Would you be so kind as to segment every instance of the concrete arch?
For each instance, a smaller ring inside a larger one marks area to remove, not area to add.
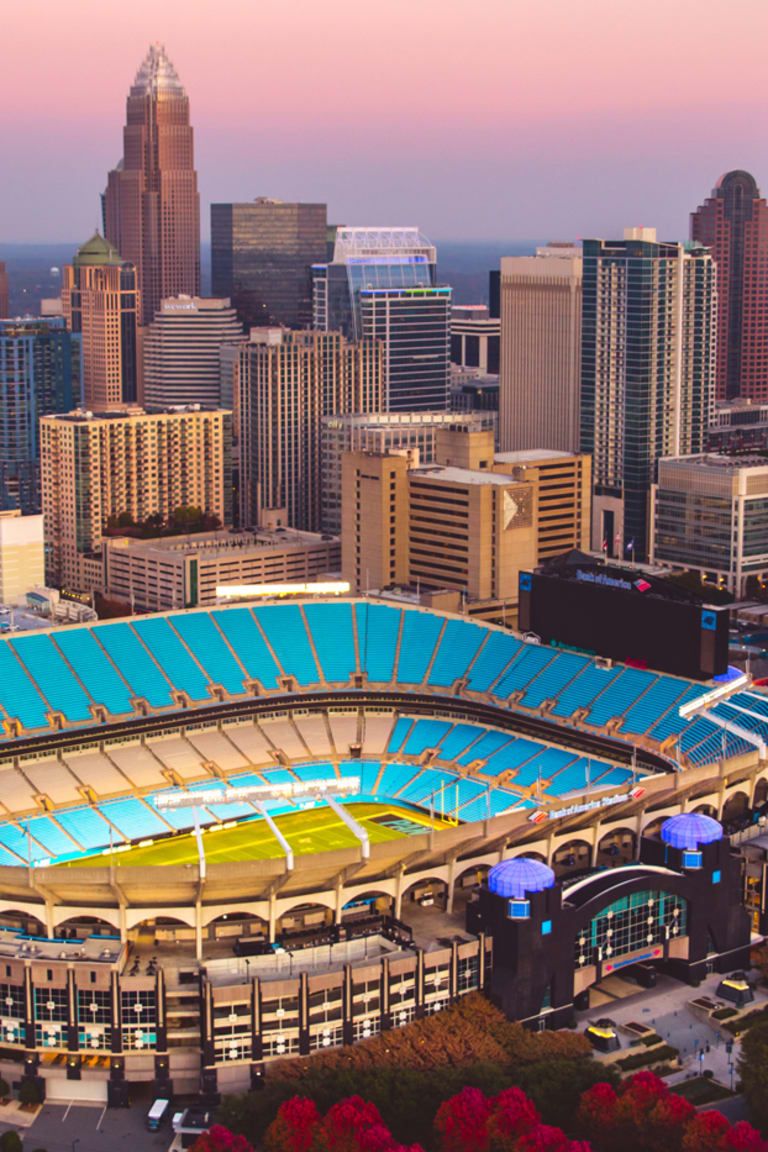
[[[706,815],[714,819],[718,819],[718,813],[717,809],[714,805],[707,803],[699,803],[689,811],[694,813]]]
[[[166,909],[160,908],[156,909],[138,908],[126,910],[126,930],[136,929],[142,925],[156,924],[159,920],[170,925],[174,923],[191,928],[195,928],[195,915],[194,908],[175,907]]]
[[[403,905],[403,917],[407,919],[406,907],[416,905],[424,907],[435,906],[443,910],[447,907],[449,892],[447,880],[433,874],[416,879],[403,889],[402,901]]]
[[[619,826],[605,831],[596,845],[595,858],[595,864],[599,867],[613,867],[635,860],[637,851],[637,838],[634,830],[626,826]]]
[[[748,793],[742,789],[739,789],[730,793],[730,794],[723,804],[720,816],[720,818],[724,825],[737,823],[747,818],[750,810],[750,799]]]
[[[232,907],[224,907],[220,905],[216,905],[209,908],[205,908],[201,912],[200,922],[202,926],[206,927],[224,919],[233,920],[240,918],[251,918],[260,920],[267,924],[267,917],[263,915],[252,906],[236,905]]]
[[[768,777],[764,776],[755,781],[752,803],[753,807],[758,808],[764,806],[768,801]]]
[[[572,838],[562,843],[553,854],[551,864],[556,876],[560,878],[588,870],[592,861],[592,845],[589,840],[580,835]]]
[[[332,911],[336,908],[337,899],[334,892],[327,889],[323,891],[315,891],[302,895],[296,895],[276,900],[275,905],[275,916],[279,918],[309,904],[321,905]]]
[[[62,909],[62,911],[70,914],[62,918],[55,919],[57,934],[63,938],[82,939],[90,935],[119,935],[119,924],[114,923],[114,916],[88,915],[73,912],[69,909]]]
[[[278,917],[276,923],[276,936],[285,938],[306,932],[321,932],[332,924],[334,920],[334,909],[318,899],[312,898],[295,904]]]
[[[397,893],[397,881],[392,878],[383,878],[381,879],[371,880],[367,883],[359,884],[343,888],[342,896],[344,903],[354,899],[358,896],[362,896],[370,891],[375,891],[384,895],[395,898]]]
[[[45,920],[45,909],[38,907],[33,911],[17,903],[0,909],[0,919],[7,921],[10,927],[17,928],[30,935],[47,936]]]
[[[341,920],[349,920],[361,915],[393,915],[395,900],[394,893],[384,891],[375,884],[363,891],[352,894],[344,892],[343,897],[344,902],[341,908]]]

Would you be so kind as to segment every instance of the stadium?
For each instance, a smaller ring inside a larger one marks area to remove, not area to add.
[[[212,1093],[253,1084],[272,1060],[358,1040],[438,1008],[470,990],[488,987],[494,939],[464,929],[467,901],[492,866],[520,854],[547,864],[560,883],[635,860],[641,842],[675,814],[697,811],[728,823],[768,798],[768,697],[735,672],[715,682],[697,682],[523,640],[502,628],[428,610],[367,600],[307,601],[177,612],[0,639],[0,966],[0,1062],[44,1082],[48,1096],[85,1094],[120,1104],[131,1080]]]

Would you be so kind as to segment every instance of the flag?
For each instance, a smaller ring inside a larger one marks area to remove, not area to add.
[[[603,540],[602,545],[602,549],[603,551],[607,551],[608,547],[608,543],[607,538]]]
[[[634,551],[635,542],[633,538],[626,544],[625,549],[628,552]]]

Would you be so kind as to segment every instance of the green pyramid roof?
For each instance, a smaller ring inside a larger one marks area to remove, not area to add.
[[[97,231],[87,242],[82,245],[76,254],[73,262],[76,266],[117,265],[122,265],[124,262],[116,249]]]

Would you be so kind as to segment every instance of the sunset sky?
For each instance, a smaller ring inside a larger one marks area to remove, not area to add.
[[[0,241],[72,240],[85,237],[100,220],[99,198],[109,169],[120,157],[126,92],[150,41],[164,42],[191,99],[205,232],[211,200],[246,200],[258,195],[329,202],[329,219],[352,224],[419,224],[433,239],[613,236],[627,223],[655,224],[667,238],[685,238],[689,213],[727,168],[747,167],[768,192],[768,91],[764,59],[768,28],[767,0],[446,0],[67,0],[38,0],[37,5],[3,4],[0,36]]]

